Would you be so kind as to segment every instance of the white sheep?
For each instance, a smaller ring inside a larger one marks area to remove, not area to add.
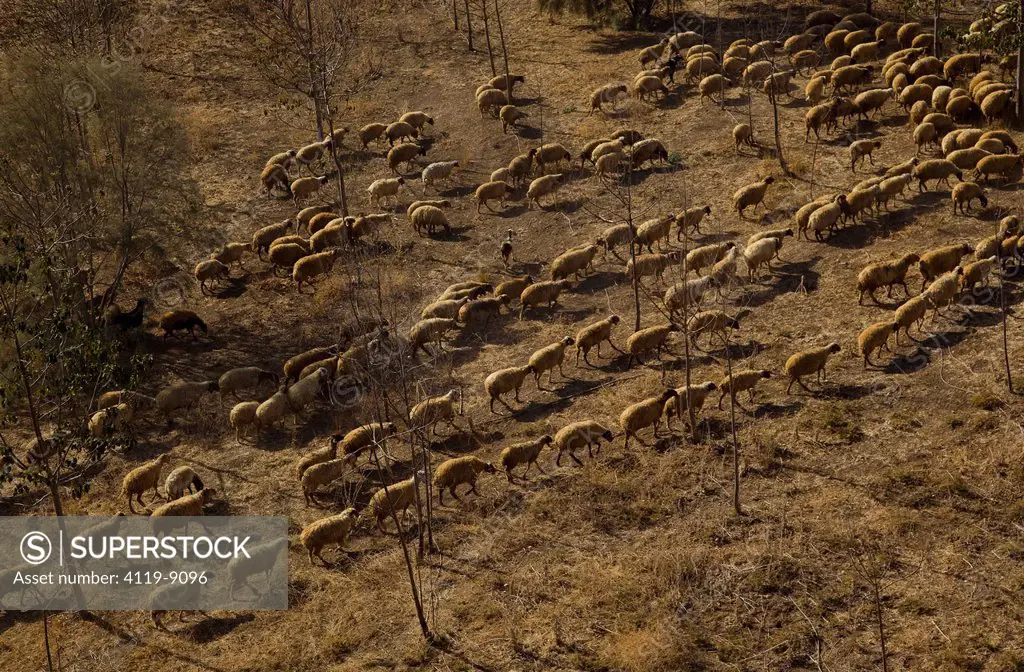
[[[582,462],[575,456],[575,450],[585,445],[588,450],[589,457],[593,458],[593,447],[600,449],[600,443],[602,439],[610,442],[613,438],[612,431],[592,420],[584,420],[571,423],[558,431],[554,437],[554,444],[558,451],[556,458],[556,466],[560,466],[560,461],[563,453],[568,453],[569,457],[578,465],[582,466]]]
[[[544,372],[549,372],[549,383],[552,383],[553,371],[557,366],[563,379],[566,377],[562,368],[566,349],[575,343],[574,337],[566,336],[559,341],[536,350],[529,359],[528,364],[532,369],[538,389],[543,389],[541,385],[541,377]]]
[[[722,403],[726,394],[730,395],[731,401],[742,408],[736,397],[739,392],[748,391],[750,401],[754,402],[755,389],[760,380],[772,378],[769,370],[753,370],[734,371],[731,376],[727,376],[718,383],[720,394],[718,408],[722,410]]]
[[[759,205],[761,205],[765,196],[768,186],[774,182],[774,177],[768,176],[759,182],[745,186],[737,190],[733,195],[733,203],[739,214],[742,217],[747,207],[753,206],[755,211]]]
[[[495,473],[496,469],[493,465],[473,455],[469,455],[447,460],[438,465],[434,473],[433,484],[437,490],[439,503],[444,506],[443,493],[446,488],[457,501],[461,501],[456,492],[458,485],[465,484],[470,486],[469,492],[479,494],[476,489],[476,482],[480,472]]]
[[[678,399],[678,392],[674,389],[668,389],[658,396],[648,398],[633,404],[624,409],[620,415],[619,422],[624,431],[625,439],[624,449],[628,449],[628,443],[631,436],[635,438],[643,445],[648,445],[637,435],[640,430],[653,425],[654,437],[657,437],[658,427],[662,418],[664,408],[666,403]]]
[[[576,365],[578,366],[581,352],[586,363],[591,364],[587,358],[589,351],[593,348],[597,348],[597,356],[600,357],[600,343],[607,341],[611,347],[617,351],[622,352],[611,341],[611,329],[620,322],[619,315],[613,315],[586,326],[577,332],[575,337],[576,349]]]
[[[708,395],[718,387],[714,382],[709,381],[701,384],[676,388],[677,396],[673,399],[666,401],[663,410],[668,430],[672,432],[672,416],[684,418],[692,407],[694,414],[694,420],[702,408]],[[689,427],[688,417],[686,421]]]
[[[129,510],[134,514],[133,497],[141,506],[145,507],[146,503],[142,499],[142,494],[152,489],[158,498],[160,495],[158,489],[160,470],[170,461],[170,455],[166,453],[130,471],[123,479],[121,495],[127,498]]]
[[[179,499],[184,496],[186,492],[192,494],[194,486],[196,491],[204,490],[204,486],[203,482],[197,473],[189,466],[185,465],[174,469],[168,476],[165,482],[165,492],[169,500]]]
[[[634,360],[642,364],[641,356],[653,350],[656,352],[656,356],[660,359],[661,351],[666,348],[666,343],[669,333],[678,330],[672,323],[665,323],[638,330],[627,338],[625,351],[629,356],[627,363],[627,368],[631,367]]]
[[[776,256],[782,245],[782,238],[766,238],[754,242],[744,249],[743,253],[743,257],[748,270],[748,277],[752,280],[762,264],[766,264],[770,273],[772,271],[771,264],[771,259]]]
[[[433,186],[435,182],[442,180],[446,181],[450,181],[453,171],[460,166],[458,161],[445,161],[443,162],[435,162],[430,164],[424,168],[421,175],[421,179],[424,187]]]
[[[374,204],[379,206],[382,200],[390,198],[394,198],[397,203],[397,195],[401,187],[405,184],[405,180],[401,176],[396,178],[384,178],[376,180],[367,188],[370,200]]]

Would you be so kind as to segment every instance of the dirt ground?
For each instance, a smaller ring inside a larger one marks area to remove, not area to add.
[[[323,406],[307,421],[240,447],[227,424],[228,407],[214,397],[168,431],[155,416],[144,421],[137,449],[111,457],[87,496],[66,505],[72,514],[113,514],[123,473],[163,451],[207,474],[224,497],[213,509],[219,514],[289,516],[292,522],[290,609],[284,612],[210,612],[158,632],[143,612],[105,612],[88,621],[60,613],[49,624],[64,670],[676,670],[881,670],[879,612],[891,670],[1024,670],[1019,591],[1024,588],[1020,398],[1006,390],[998,291],[977,295],[925,324],[926,333],[866,370],[856,349],[859,330],[890,317],[898,301],[858,305],[855,276],[866,263],[992,235],[1000,216],[1020,209],[1019,183],[989,189],[989,207],[953,217],[947,188],[918,194],[914,185],[892,210],[844,228],[826,243],[786,238],[779,262],[711,307],[746,312],[729,348],[734,369],[769,369],[754,401],[736,409],[743,515],[734,514],[729,404],[712,395],[702,414],[702,443],[693,444],[676,428],[624,451],[617,415],[626,405],[684,383],[683,340],[674,336],[663,359],[630,368],[618,353],[577,369],[570,352],[563,377],[541,391],[528,379],[515,413],[490,414],[482,379],[612,312],[623,317],[612,338],[621,349],[633,326],[634,298],[620,262],[608,254],[550,310],[503,315],[486,329],[458,335],[436,359],[422,359],[408,371],[420,396],[464,386],[466,417],[432,444],[436,460],[471,452],[494,462],[503,447],[590,417],[614,429],[617,438],[581,467],[541,455],[546,475],[510,485],[501,474],[481,476],[478,495],[433,507],[436,551],[416,567],[436,647],[420,636],[397,536],[361,527],[329,567],[311,567],[296,537],[304,524],[366,500],[380,482],[369,466],[336,485],[319,509],[306,507],[292,465],[330,433],[376,419],[375,400]],[[213,297],[201,295],[189,271],[221,241],[250,239],[253,230],[294,214],[291,203],[262,196],[257,176],[266,156],[312,140],[308,112],[288,108],[243,59],[244,30],[230,3],[207,0],[169,8],[171,21],[144,51],[153,85],[172,101],[187,132],[201,203],[192,235],[168,243],[163,275],[133,279],[161,307],[188,306],[207,318],[211,334],[197,342],[161,342],[153,330],[141,343],[156,359],[143,391],[151,395],[171,381],[213,379],[231,366],[258,365],[276,370],[292,354],[330,342],[359,306],[363,316],[383,313],[403,336],[423,307],[453,281],[548,275],[551,259],[625,217],[623,183],[573,171],[553,206],[537,209],[518,193],[500,214],[477,213],[472,190],[515,155],[542,142],[561,142],[576,155],[586,142],[626,126],[664,141],[672,163],[639,172],[629,190],[636,222],[699,204],[713,212],[691,245],[746,238],[759,229],[789,226],[793,212],[813,196],[836,193],[915,154],[905,112],[890,101],[879,117],[805,144],[801,76],[777,109],[788,178],[773,155],[772,106],[758,93],[749,112],[761,150],[735,151],[730,130],[749,118],[746,94],[732,87],[723,109],[680,83],[657,104],[624,100],[615,114],[588,114],[588,93],[602,83],[632,79],[638,49],[657,42],[658,33],[620,33],[568,16],[551,20],[526,0],[509,0],[504,13],[512,71],[526,75],[517,101],[530,116],[517,136],[474,109],[474,90],[491,76],[486,52],[471,52],[436,5],[394,5],[359,29],[360,58],[375,72],[339,113],[352,128],[421,108],[434,116],[428,160],[458,159],[462,167],[450,189],[452,236],[420,237],[407,225],[403,207],[426,191],[413,172],[377,253],[360,261],[343,255],[329,280],[307,295],[251,257],[231,285]],[[722,7],[722,40],[785,37],[800,30],[806,6],[731,2]],[[0,669],[45,669],[39,614],[6,613],[0,621]],[[843,351],[830,359],[826,383],[787,395],[783,365],[791,353],[836,341]],[[349,140],[347,184],[353,212],[371,212],[365,188],[388,172],[380,147],[354,151]],[[1018,282],[1006,283],[1009,358],[1019,389],[1024,376]],[[764,209],[741,220],[730,205],[733,190],[773,174]],[[660,295],[681,273],[673,267],[660,285],[648,277],[641,303],[643,327],[665,321]],[[692,381],[720,381],[728,364],[724,348],[693,352]],[[715,16],[691,1],[676,22],[718,41]],[[872,165],[851,174],[847,146],[856,138],[882,139]],[[412,471],[409,444],[391,441],[395,481]],[[509,228],[513,231],[515,262],[505,271],[497,251]],[[915,268],[908,282],[916,295],[922,282]],[[399,397],[388,414],[406,412]]]

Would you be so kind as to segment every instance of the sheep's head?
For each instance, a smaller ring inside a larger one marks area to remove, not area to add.
[[[574,344],[575,344],[575,342],[574,338],[570,336],[567,336],[562,339],[561,340],[561,344],[564,346],[570,346]]]
[[[704,391],[708,392],[715,391],[717,387],[716,383],[710,381],[705,383],[701,386]]]
[[[613,433],[609,430],[605,430],[600,437],[607,441],[612,441],[613,437]]]
[[[765,379],[767,379],[771,378],[771,372],[767,370],[761,370],[759,374],[760,378]]]
[[[200,491],[200,497],[201,501],[205,504],[213,500],[216,494],[216,489],[212,488],[207,488]]]
[[[496,473],[496,469],[490,462],[485,462],[482,468],[484,472],[489,473]]]
[[[841,347],[838,343],[832,342],[827,347],[827,351],[832,354],[837,353],[841,351]]]
[[[773,183],[774,183],[775,179],[771,176],[768,176],[763,180],[764,184],[769,185]]]
[[[219,391],[219,382],[212,380],[204,383],[206,391],[210,392],[214,392]]]
[[[553,438],[551,435],[545,434],[538,439],[538,443],[542,446],[549,445],[553,443]]]
[[[660,401],[664,402],[674,398],[678,398],[679,394],[675,389],[666,389],[660,397]]]

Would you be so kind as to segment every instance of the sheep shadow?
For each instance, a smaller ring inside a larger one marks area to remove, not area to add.
[[[871,227],[863,223],[855,225],[850,225],[840,229],[826,239],[828,246],[843,249],[860,249],[871,245],[875,237]]]
[[[746,294],[738,300],[737,304],[749,308],[759,307],[766,304],[781,295],[798,291],[801,287],[808,292],[814,291],[818,286],[819,274],[811,268],[821,257],[815,257],[810,260],[803,262],[793,262],[777,267],[773,277],[773,282],[766,287],[752,293]]]
[[[577,294],[590,293],[598,292],[618,285],[618,274],[611,271],[596,271],[585,277],[573,288],[573,292]]]
[[[773,402],[765,402],[754,409],[752,414],[754,418],[769,418],[774,419],[791,415],[801,408],[802,404],[794,402],[784,404],[780,404]]]
[[[529,205],[526,203],[519,203],[511,206],[507,206],[502,210],[489,213],[493,216],[505,219],[510,218],[517,217],[525,213],[529,210]]]
[[[622,33],[616,33],[600,34],[593,37],[584,48],[584,52],[605,55],[609,55],[638,50],[658,44],[658,37],[649,33],[626,32]]]
[[[745,106],[749,104],[750,100],[750,96],[745,94],[735,98],[726,98],[724,102],[724,107],[728,108]]]
[[[188,629],[178,634],[199,644],[207,644],[228,635],[238,627],[255,620],[255,616],[251,614],[236,614],[229,617],[215,617],[209,616],[194,624]]]
[[[831,384],[826,380],[814,395],[809,395],[817,398],[828,399],[858,400],[869,396],[877,390],[876,386],[843,384]],[[808,383],[808,387],[813,387]],[[806,391],[802,392],[806,395]]]
[[[445,198],[460,198],[465,197],[475,192],[475,187],[467,185],[461,186],[450,187],[442,191],[438,191],[438,195]]]
[[[531,140],[540,140],[543,136],[543,131],[536,127],[524,125],[522,126],[517,126],[515,132],[518,137]]]
[[[471,432],[467,430],[465,431],[451,434],[438,441],[433,441],[429,444],[429,448],[432,452],[449,456],[455,456],[467,454],[472,452],[479,448],[480,442],[478,438]]]

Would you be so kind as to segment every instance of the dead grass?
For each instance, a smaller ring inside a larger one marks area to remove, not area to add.
[[[479,498],[435,509],[434,533],[441,552],[418,566],[432,626],[444,644],[428,648],[419,637],[396,538],[362,527],[333,568],[311,568],[298,548],[291,555],[291,608],[286,612],[197,616],[168,635],[151,630],[146,613],[108,613],[91,623],[63,614],[50,620],[67,670],[239,670],[489,669],[498,670],[818,670],[881,669],[874,604],[859,560],[867,544],[885,572],[884,611],[892,669],[1024,670],[1018,593],[1024,586],[1019,523],[1024,512],[1021,402],[1002,385],[998,326],[988,320],[951,345],[925,341],[930,360],[912,369],[864,370],[852,347],[857,332],[892,309],[857,305],[853,278],[867,262],[990,234],[990,223],[948,216],[945,198],[924,195],[900,206],[902,213],[845,229],[829,244],[787,241],[778,273],[740,289],[725,310],[751,309],[734,339],[735,365],[780,369],[788,354],[811,343],[839,341],[843,346],[820,393],[786,395],[779,376],[759,387],[758,403],[737,410],[745,517],[732,514],[728,412],[717,411],[714,396],[701,414],[707,441],[693,446],[679,434],[624,452],[619,438],[582,467],[542,455],[547,474],[509,487],[502,476],[481,478]],[[745,238],[762,224],[732,215],[731,192],[768,174],[778,178],[765,199],[776,223],[807,199],[812,146],[803,144],[803,106],[779,108],[787,160],[799,177],[782,179],[776,160],[734,153],[730,131],[747,107],[699,107],[689,92],[678,103],[655,107],[629,100],[620,116],[587,115],[586,97],[597,84],[624,78],[635,69],[633,51],[593,50],[605,37],[575,18],[548,22],[523,1],[507,19],[514,69],[528,75],[522,95],[544,101],[525,105],[538,137],[502,135],[496,121],[481,118],[470,101],[474,87],[491,76],[484,53],[467,54],[442,18],[419,8],[403,15],[402,42],[384,19],[362,27],[366,49],[388,49],[382,75],[343,106],[344,123],[355,128],[418,107],[438,118],[430,157],[462,160],[465,188],[539,141],[560,141],[575,153],[585,141],[628,126],[659,137],[687,169],[641,175],[634,193],[637,220],[696,203],[713,205],[712,239]],[[343,259],[314,295],[298,296],[290,279],[250,275],[238,295],[210,299],[189,288],[185,303],[210,318],[211,339],[159,347],[147,341],[157,360],[147,394],[171,379],[201,380],[243,363],[275,368],[295,352],[334,341],[339,326],[380,311],[403,337],[420,307],[453,281],[505,278],[497,250],[507,228],[515,229],[515,274],[544,275],[544,264],[565,249],[595,237],[622,210],[604,183],[576,180],[562,193],[587,207],[524,211],[514,216],[478,215],[471,198],[456,198],[451,218],[464,240],[417,238],[401,215],[384,234],[392,251],[363,260]],[[479,387],[484,377],[610,311],[624,317],[613,338],[620,348],[630,330],[633,300],[619,268],[608,261],[554,310],[460,337],[442,360],[415,369],[424,390],[441,391],[461,380],[479,442],[438,439],[436,457],[472,449],[493,460],[501,447],[586,417],[612,422],[624,405],[682,381],[680,342],[664,360],[624,371],[625,358],[600,360],[599,368],[564,367],[572,379],[540,392],[528,381],[517,417],[490,415]],[[246,240],[257,226],[292,215],[288,203],[266,200],[255,190],[255,167],[272,152],[309,141],[309,120],[261,85],[160,81],[181,111],[203,185],[202,244],[185,242],[166,262],[187,270],[206,253],[205,240]],[[233,514],[289,515],[293,533],[328,511],[305,508],[290,468],[325,435],[372,419],[372,403],[323,412],[256,445],[237,446],[214,399],[169,430],[155,418],[144,425],[138,452],[114,456],[87,496],[68,507],[83,514],[111,513],[121,474],[164,449],[212,469]],[[177,72],[198,52],[227,72],[247,72],[228,47],[243,38],[222,4],[188,6],[188,30],[173,30],[153,50]],[[0,669],[41,668],[39,618],[6,615]],[[846,188],[867,176],[849,174],[845,141],[818,146],[815,195]],[[377,149],[353,153],[348,185],[355,213],[366,210],[365,187],[387,171]],[[904,127],[884,127],[878,168],[901,161],[914,150]],[[693,353],[695,383],[724,376],[724,353]],[[726,7],[727,41],[762,24],[740,3]],[[754,104],[754,136],[771,145],[770,107],[758,96]],[[338,489],[339,500],[364,500],[377,482],[373,476]],[[995,189],[989,198],[1002,207],[1020,206],[1019,192]],[[1018,365],[1024,342],[1011,320],[1011,358]],[[943,317],[927,326],[936,332],[957,332],[964,326]],[[396,470],[408,469],[409,449],[395,446]],[[663,320],[651,303],[644,303],[644,326]],[[225,221],[224,206],[247,217]]]

